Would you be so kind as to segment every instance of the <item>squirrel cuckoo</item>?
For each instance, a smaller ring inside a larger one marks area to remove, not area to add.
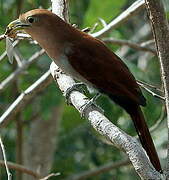
[[[161,171],[160,162],[149,131],[144,118],[140,105],[144,106],[146,105],[146,101],[134,77],[120,58],[108,49],[103,42],[73,27],[51,12],[43,9],[35,9],[22,14],[18,19],[10,23],[7,28],[6,34],[10,37],[17,33],[17,31],[22,29],[38,42],[41,47],[45,49],[46,52],[49,56],[64,72],[78,80],[80,80],[95,88],[100,92],[105,94],[112,100],[126,110],[127,113],[131,116],[142,145],[146,151],[151,162],[157,171]]]

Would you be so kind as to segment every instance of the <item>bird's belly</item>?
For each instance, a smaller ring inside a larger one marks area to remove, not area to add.
[[[79,80],[85,83],[90,86],[92,86],[92,84],[80,75],[72,66],[69,62],[67,57],[66,55],[62,55],[56,60],[54,60],[55,63],[68,75],[69,75],[77,80]]]

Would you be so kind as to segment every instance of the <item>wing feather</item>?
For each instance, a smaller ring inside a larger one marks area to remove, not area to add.
[[[72,51],[66,55],[68,56],[69,62],[75,70],[95,87],[106,94],[110,96],[119,96],[124,97],[138,104],[145,105],[145,100],[134,77],[130,72],[128,68],[120,58],[112,52],[100,41],[96,39],[89,36],[87,36],[79,43],[75,42],[76,46],[72,45]],[[89,49],[88,43],[90,43],[90,47]]]

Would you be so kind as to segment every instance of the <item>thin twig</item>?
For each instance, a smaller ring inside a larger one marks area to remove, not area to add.
[[[0,144],[2,151],[2,153],[4,161],[6,171],[8,179],[9,180],[13,179],[12,178],[12,175],[9,170],[8,166],[7,161],[5,150],[1,137],[0,135]]]
[[[44,49],[39,50],[41,51],[35,53],[27,60],[23,61],[22,66],[19,67],[13,72],[4,80],[0,83],[0,92],[5,88],[12,82],[25,70],[34,62],[41,56],[45,53]]]
[[[158,91],[161,93],[164,93],[162,90],[154,85],[150,84],[146,82],[140,81],[142,80],[137,80],[137,82],[139,85],[143,85]]]
[[[134,33],[130,40],[137,43],[143,39],[144,39],[150,35],[150,28],[148,23],[144,23],[146,24],[142,24],[144,25]],[[116,53],[120,55],[120,57],[127,57],[127,55],[129,52],[130,48],[127,46],[123,46],[117,50]]]
[[[18,112],[25,107],[25,105],[41,91],[45,88],[52,82],[52,78],[50,74],[50,71],[48,71],[42,76],[33,84],[23,92],[20,95],[9,107],[3,114],[0,118],[0,127],[1,127],[5,126],[14,115]]]
[[[99,38],[103,36],[107,33],[109,32],[116,27],[125,22],[131,17],[137,13],[144,7],[145,3],[145,1],[143,0],[138,0],[135,2],[127,9],[111,22],[105,27],[101,30],[95,33],[91,34],[94,38],[95,37]]]
[[[98,23],[96,22],[92,28],[91,27],[90,33],[93,33],[96,29],[98,27]]]
[[[104,19],[100,18],[99,19],[99,20],[104,28],[105,26],[106,28],[107,24],[106,21]]]
[[[156,52],[156,50],[146,47],[143,46],[137,43],[132,42],[128,40],[124,40],[112,38],[103,38],[102,41],[106,43],[111,43],[121,45],[126,45],[132,48],[143,51],[149,52],[155,55],[157,55]]]
[[[35,178],[41,178],[41,175],[29,169],[28,169],[25,167],[21,165],[11,162],[7,161],[7,166],[8,164],[9,169],[11,169],[22,172],[23,173],[33,176]],[[0,161],[0,166],[5,166],[5,162],[1,160]]]
[[[138,85],[144,89],[153,96],[162,100],[165,100],[165,97],[158,94],[149,89],[150,88],[152,88],[159,91],[161,93],[163,93],[163,91],[155,86],[139,80],[137,80]]]
[[[118,162],[111,162],[101,166],[94,169],[83,172],[79,174],[73,175],[65,179],[68,180],[78,180],[87,179],[93,176],[95,177],[96,176],[109,171],[116,169],[120,167],[130,165],[131,163],[128,159],[126,160],[122,160]]]
[[[155,45],[155,43],[154,39],[153,39],[140,43],[141,46],[146,46]]]
[[[141,86],[143,88],[153,96],[162,100],[165,100],[165,97],[157,94],[155,93],[144,85],[140,83],[138,83],[140,87]]]
[[[48,175],[47,176],[40,179],[38,180],[47,180],[51,177],[55,177],[60,175],[60,173],[52,173]]]

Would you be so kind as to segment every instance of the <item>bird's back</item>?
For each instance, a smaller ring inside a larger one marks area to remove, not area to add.
[[[89,35],[83,33],[83,36],[79,36],[82,38],[77,42],[73,43],[72,47],[72,51],[68,54],[69,62],[78,73],[80,74],[102,92],[112,97],[116,97],[117,96],[121,98],[125,98],[139,105],[146,105],[145,99],[142,94],[138,85],[134,77],[125,64],[120,58],[106,47],[104,43],[99,40],[94,38]]]

